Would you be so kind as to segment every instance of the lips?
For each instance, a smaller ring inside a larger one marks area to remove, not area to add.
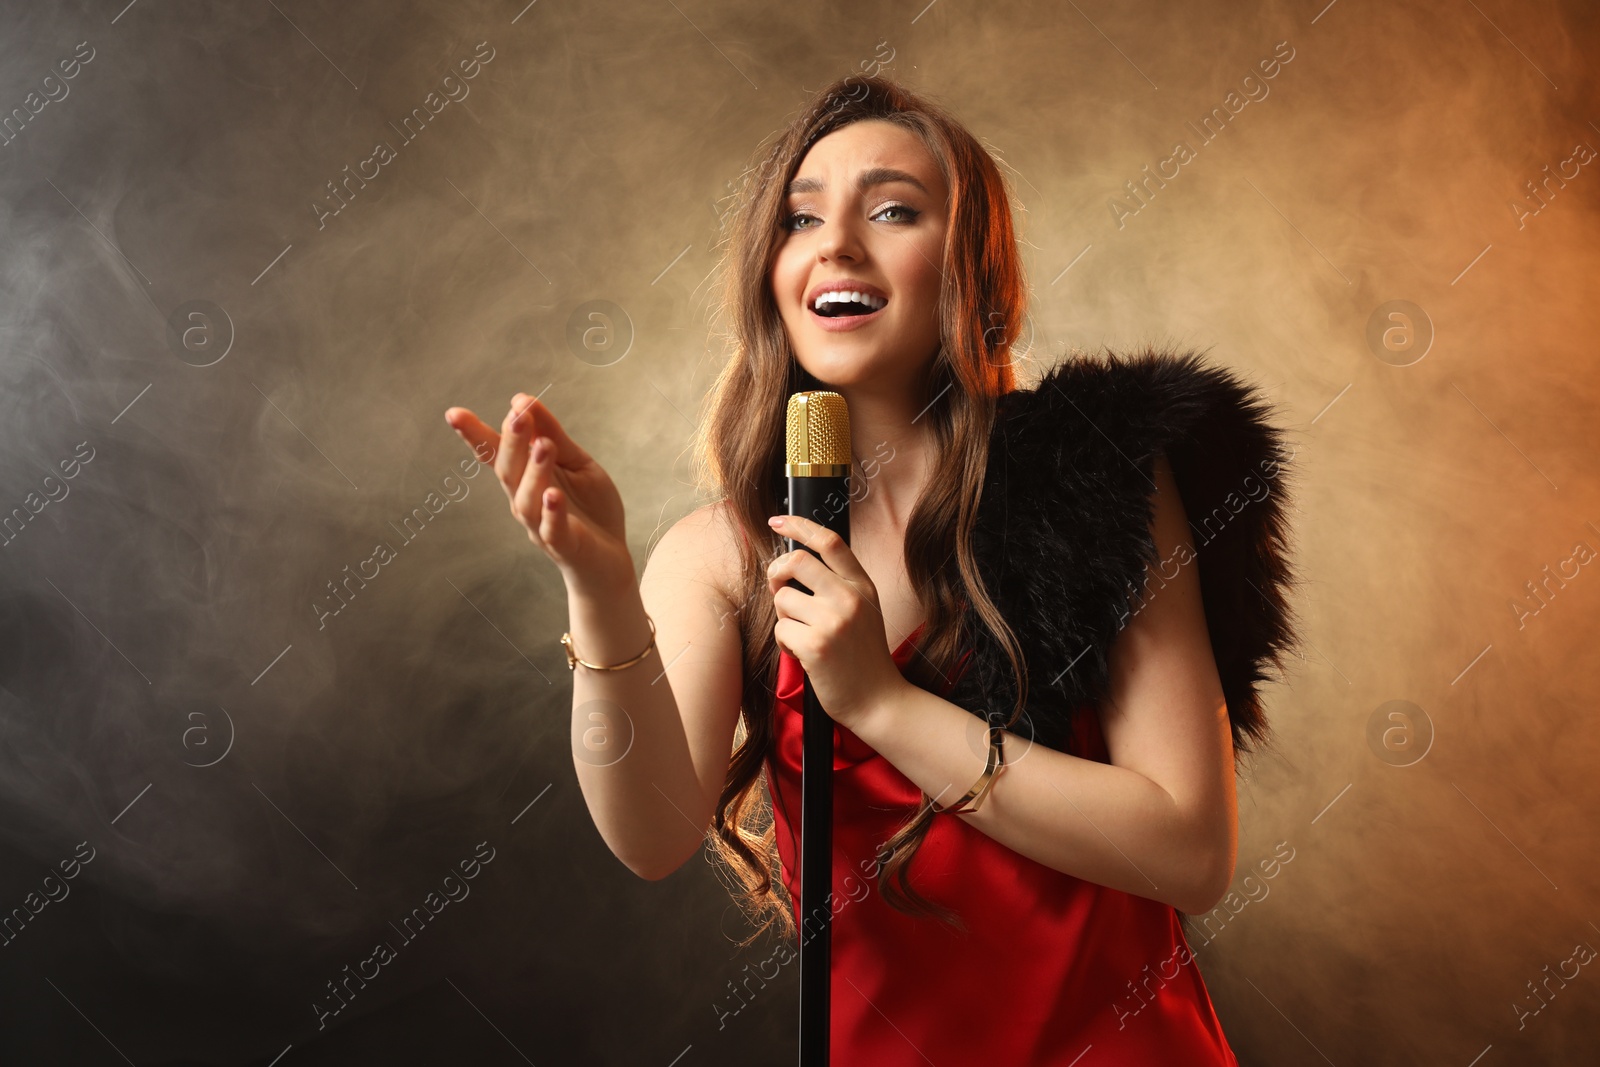
[[[812,322],[820,328],[830,332],[848,331],[862,327],[882,316],[887,309],[887,305],[867,314],[846,315],[830,317],[825,316],[808,306],[807,313]]]
[[[806,295],[804,301],[808,310],[813,308],[818,297],[824,293],[842,290],[860,292],[884,301],[888,301],[888,294],[878,287],[864,281],[842,278],[815,285]]]
[[[845,331],[858,328],[877,318],[886,310],[889,297],[881,288],[864,281],[843,278],[819,284],[808,292],[805,299],[805,307],[810,319],[821,328],[830,332]],[[816,301],[822,294],[839,291],[859,293],[880,300],[883,306],[873,311],[862,314],[827,316],[816,311]]]

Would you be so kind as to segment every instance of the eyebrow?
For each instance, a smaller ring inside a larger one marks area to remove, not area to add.
[[[874,186],[897,182],[902,182],[912,185],[926,195],[931,195],[921,181],[911,174],[894,168],[880,166],[867,169],[860,174],[855,182],[857,190],[863,192]],[[820,179],[810,178],[799,178],[790,182],[786,190],[786,195],[791,195],[823,191],[825,185]]]

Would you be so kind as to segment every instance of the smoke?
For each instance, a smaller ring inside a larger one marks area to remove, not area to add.
[[[1591,932],[1593,809],[1596,578],[1573,546],[1600,550],[1592,445],[1597,160],[1593,12],[1582,6],[1274,4],[1098,8],[1036,4],[775,8],[549,4],[8,5],[0,42],[0,374],[0,894],[5,915],[87,841],[96,858],[3,947],[7,989],[49,1023],[16,1022],[15,1049],[82,1024],[63,996],[141,1056],[270,1057],[312,1038],[329,975],[362,958],[483,840],[502,857],[334,1025],[367,1054],[382,1031],[493,1034],[490,1017],[534,1060],[680,1053],[748,1064],[751,1046],[787,1047],[793,998],[771,995],[721,1044],[706,1031],[728,976],[727,892],[696,860],[668,884],[634,880],[598,840],[571,771],[565,596],[557,571],[508,515],[501,488],[442,421],[458,403],[497,425],[515,391],[539,394],[620,485],[638,567],[662,529],[695,506],[684,447],[722,353],[709,346],[706,298],[720,216],[752,149],[824,83],[868,61],[948,104],[1006,162],[1033,289],[1030,360],[1174,336],[1245,372],[1280,405],[1302,450],[1297,527],[1313,656],[1270,698],[1278,739],[1240,788],[1240,871],[1287,839],[1298,857],[1200,959],[1235,1048],[1268,1063],[1304,1055],[1286,1016],[1336,1061],[1403,1062],[1399,1049],[1592,1041],[1572,989],[1519,1032],[1509,1004]],[[1411,764],[1369,746],[1369,719],[1390,700],[1409,700],[1433,747]],[[651,1005],[627,1036],[604,1025],[623,992]],[[160,998],[210,1005],[218,1021],[184,1031]],[[601,348],[571,341],[604,305]]]

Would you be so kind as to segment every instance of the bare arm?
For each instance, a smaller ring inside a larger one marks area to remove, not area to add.
[[[649,641],[646,611],[656,625],[656,649],[640,663],[620,671],[592,671],[580,665],[573,674],[573,755],[578,781],[597,829],[615,855],[637,875],[654,881],[668,876],[701,847],[727,774],[741,697],[742,645],[739,630],[728,618],[733,609],[714,578],[728,528],[710,505],[680,519],[657,543],[637,588],[629,576],[609,589],[568,589],[574,647],[579,657],[597,663],[621,662],[637,654]]]
[[[492,462],[515,518],[561,570],[567,591],[573,647],[578,658],[601,665],[622,664],[650,648],[639,662],[614,672],[577,666],[573,673],[572,751],[580,788],[602,839],[629,869],[647,879],[665,878],[699,848],[726,776],[741,697],[742,649],[739,630],[724,621],[732,609],[723,592],[731,537],[738,534],[718,507],[703,507],[675,524],[657,545],[639,584],[626,542],[622,499],[610,477],[537,398],[517,393],[498,432],[465,407],[448,408],[445,418],[482,462]],[[657,629],[653,648],[646,611]]]
[[[979,812],[957,816],[1019,853],[1065,873],[1199,914],[1213,908],[1232,878],[1237,845],[1232,736],[1201,602],[1198,573],[1186,517],[1169,464],[1162,455],[1155,465],[1157,487],[1152,533],[1166,572],[1149,580],[1145,602],[1119,634],[1110,653],[1111,693],[1100,715],[1111,764],[1075,757],[1005,733],[1006,766]],[[853,731],[941,804],[954,803],[983,772],[985,725],[971,713],[907,682],[897,696],[862,718]]]

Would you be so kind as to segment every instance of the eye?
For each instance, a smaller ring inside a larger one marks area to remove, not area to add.
[[[877,213],[880,215],[892,211],[902,212],[905,215],[904,222],[907,223],[913,222],[922,213],[908,206],[899,204],[887,204]]]
[[[900,204],[887,204],[872,217],[876,218],[888,212],[899,212],[903,215],[898,224],[905,225],[912,223],[920,216],[921,212],[906,205]],[[796,226],[796,223],[802,220],[820,221],[816,217],[803,212],[795,212],[787,216],[783,221],[783,227],[790,232],[813,227]]]

